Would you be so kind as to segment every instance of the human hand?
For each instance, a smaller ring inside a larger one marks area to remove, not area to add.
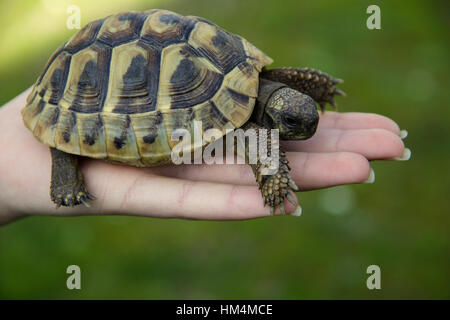
[[[20,112],[25,105],[29,89],[0,108],[0,225],[26,216],[41,215],[61,216],[118,214],[170,218],[224,220],[257,218],[271,215],[269,207],[265,207],[250,166],[234,164],[222,165],[184,165],[149,168],[138,168],[107,163],[103,161],[84,158],[80,164],[88,190],[97,197],[90,208],[79,206],[72,208],[63,207],[56,209],[49,196],[51,165],[49,148],[37,141],[23,123]],[[302,191],[317,189],[346,184],[361,183],[374,178],[368,161],[384,159],[409,159],[410,151],[404,146],[400,136],[404,134],[395,122],[383,116],[363,113],[339,113],[326,111],[321,117],[316,134],[308,140],[283,142],[292,169],[291,175]],[[286,212],[294,212],[295,206],[286,202]]]

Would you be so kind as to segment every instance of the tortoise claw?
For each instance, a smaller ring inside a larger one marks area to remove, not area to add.
[[[89,208],[90,207],[91,207],[89,203],[86,201],[85,197],[80,197],[80,202],[85,206]]]
[[[55,203],[56,203],[56,209],[58,209],[63,203],[61,198],[58,198]]]
[[[87,207],[91,207],[87,199],[93,200],[97,199],[87,191],[83,185],[73,184],[75,185],[64,185],[58,188],[52,189],[52,201],[56,204],[56,208],[63,206],[71,207],[72,208],[80,204],[82,204]]]
[[[294,198],[291,193],[288,193],[286,197],[287,199],[292,205],[297,206],[297,205]]]
[[[295,191],[299,191],[299,188],[298,187],[292,179],[290,179],[288,185],[289,183],[290,188]]]
[[[324,102],[318,102],[320,109],[320,110],[323,114],[325,111],[326,106]]]
[[[278,207],[279,209],[280,214],[284,215],[286,214],[285,207],[283,202],[281,202]]]
[[[70,198],[66,198],[65,203],[66,201],[66,205],[72,208],[73,208],[74,204],[74,198],[73,200],[70,196]]]
[[[336,95],[342,96],[345,97],[346,95],[347,94],[343,91],[333,86],[329,90],[330,94],[324,99],[328,99],[329,100],[319,102],[320,107],[322,112],[324,112],[326,103],[328,103],[332,106],[334,110],[337,110],[338,106],[334,99],[332,98]]]
[[[96,200],[97,198],[88,192],[86,192],[86,195],[88,199],[92,200]]]
[[[273,216],[275,212],[275,208],[271,206],[270,209],[270,215]]]
[[[335,99],[331,99],[328,101],[329,103],[333,108],[334,109],[336,110],[337,108],[337,103],[333,100]]]

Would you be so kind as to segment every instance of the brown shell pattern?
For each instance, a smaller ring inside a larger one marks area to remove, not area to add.
[[[145,12],[131,12],[119,14],[89,23],[54,53],[35,85],[22,112],[25,124],[41,142],[66,152],[89,157],[121,162],[137,166],[153,166],[170,162],[170,152],[176,142],[171,141],[172,132],[178,128],[186,128],[193,135],[194,120],[202,120],[203,130],[215,128],[225,133],[226,129],[238,128],[248,120],[254,107],[258,86],[258,75],[262,68],[272,62],[270,58],[243,38],[228,32],[204,19],[190,16],[182,16],[166,10],[152,10]]]

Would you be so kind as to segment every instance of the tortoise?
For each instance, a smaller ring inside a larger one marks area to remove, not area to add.
[[[175,129],[182,128],[192,132],[194,120],[201,121],[202,129],[218,129],[224,136],[228,130],[236,128],[253,129],[258,133],[268,131],[260,129],[278,129],[281,140],[296,140],[307,139],[315,133],[319,119],[316,103],[323,109],[327,102],[335,107],[334,95],[345,95],[335,86],[343,81],[320,71],[308,68],[282,68],[266,70],[273,60],[245,39],[229,32],[201,17],[185,16],[166,10],[155,9],[143,12],[125,12],[90,22],[54,52],[34,85],[22,114],[25,125],[39,141],[49,146],[52,158],[50,198],[58,206],[88,205],[95,197],[88,192],[78,165],[79,157],[87,157],[141,167],[160,166],[172,163],[171,153],[176,143],[170,138]],[[293,201],[292,192],[299,189],[289,175],[290,168],[285,153],[279,148],[279,168],[271,175],[261,174],[268,165],[259,160],[251,165],[266,205],[270,206],[271,213],[285,213],[284,200]],[[270,144],[270,135],[259,142]]]

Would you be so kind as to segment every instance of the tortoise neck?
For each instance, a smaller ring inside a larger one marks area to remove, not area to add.
[[[271,97],[276,91],[282,88],[287,87],[287,85],[278,82],[274,82],[260,77],[259,79],[259,83],[258,96],[256,100],[255,108],[252,115],[252,120],[259,124],[263,124],[263,120],[265,111],[265,108]]]

